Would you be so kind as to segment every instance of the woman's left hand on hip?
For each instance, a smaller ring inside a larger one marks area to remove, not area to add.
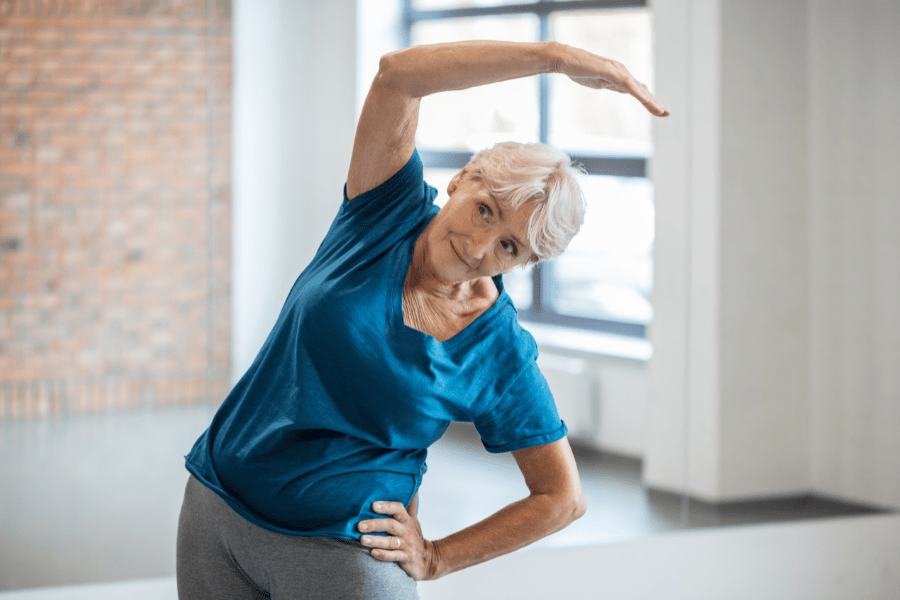
[[[378,560],[396,562],[415,580],[424,580],[434,578],[436,571],[434,544],[423,537],[418,519],[409,513],[401,502],[379,501],[372,504],[373,512],[391,517],[361,521],[358,525],[359,531],[363,533],[382,532],[388,535],[363,535],[360,540],[363,545],[372,548],[371,555]]]

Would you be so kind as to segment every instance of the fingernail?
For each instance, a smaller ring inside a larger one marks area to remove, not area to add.
[[[360,531],[364,531],[368,529],[368,528],[367,524],[362,523],[358,525],[358,528]]]
[[[374,502],[374,510],[380,510],[382,509],[382,505],[380,502],[376,502],[375,504]]]

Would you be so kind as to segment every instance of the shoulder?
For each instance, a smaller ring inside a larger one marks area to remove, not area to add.
[[[376,186],[362,193],[350,197],[349,183],[344,186],[343,200],[340,215],[356,215],[376,217],[387,216],[379,213],[397,212],[402,215],[401,209],[409,210],[413,206],[432,203],[438,193],[424,182],[424,166],[418,153],[415,149],[408,160],[388,178]]]
[[[416,150],[408,161],[388,179],[376,187],[360,194],[351,200],[347,198],[347,187],[345,186],[342,203],[332,227],[349,227],[353,232],[378,237],[383,234],[401,237],[428,219],[435,207],[434,202],[438,192],[424,181],[423,164]]]

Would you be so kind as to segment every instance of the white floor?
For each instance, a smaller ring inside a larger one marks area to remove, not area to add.
[[[0,591],[127,579],[170,576],[174,574],[174,544],[178,515],[187,474],[183,457],[210,421],[214,410],[203,405],[32,421],[0,422],[0,522]],[[528,493],[511,455],[492,455],[484,451],[472,429],[456,427],[430,450],[427,473],[420,494],[420,519],[427,536],[438,538],[469,525]],[[588,515],[569,528],[540,542],[536,547],[558,547],[638,537],[679,526],[656,516],[634,473],[622,473],[613,468],[596,468],[597,458],[579,458],[589,507]]]
[[[174,598],[174,538],[186,475],[182,458],[212,418],[212,408],[195,406],[42,421],[0,423],[0,559],[0,593],[0,597],[39,600],[62,598]],[[713,538],[696,538],[693,531],[678,531],[683,524],[670,511],[649,500],[628,462],[603,459],[589,453],[578,456],[590,512],[571,527],[515,555],[562,556],[553,549],[583,547],[586,556],[600,556],[609,549],[633,548],[634,543],[660,544],[667,540],[721,539],[728,531],[709,530]],[[453,429],[429,452],[429,469],[420,496],[420,516],[425,534],[435,539],[476,521],[527,493],[511,456],[485,453],[469,428]],[[469,582],[479,589],[491,587],[468,578],[493,571],[475,568],[471,575],[463,574],[421,587],[423,598],[454,597],[437,595]],[[885,578],[898,577],[899,550],[893,567],[887,567]],[[716,544],[706,541],[706,552]]]
[[[0,597],[4,600],[178,600],[176,585],[174,577],[140,579],[117,582],[109,582],[71,586],[63,586],[7,592],[0,592]]]

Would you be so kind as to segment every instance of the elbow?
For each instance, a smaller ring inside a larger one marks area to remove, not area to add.
[[[379,69],[375,79],[374,83],[381,86],[394,91],[401,90],[403,86],[402,84],[405,79],[403,75],[404,58],[403,57],[403,49],[383,55],[379,62]]]
[[[384,55],[380,58],[379,65],[378,76],[381,78],[390,78],[397,69],[397,65],[398,61],[397,56],[398,52],[395,51]]]
[[[555,530],[560,530],[566,527],[576,520],[582,517],[586,513],[587,505],[582,490],[580,489],[556,498],[555,504],[555,511],[552,512],[555,516],[556,524]]]
[[[587,502],[584,498],[584,492],[579,484],[577,487],[568,491],[561,502],[563,507],[562,513],[563,515],[563,528],[584,516],[587,511]]]
[[[582,517],[586,513],[587,507],[586,501],[584,497],[583,492],[580,490],[570,501],[570,523]]]

